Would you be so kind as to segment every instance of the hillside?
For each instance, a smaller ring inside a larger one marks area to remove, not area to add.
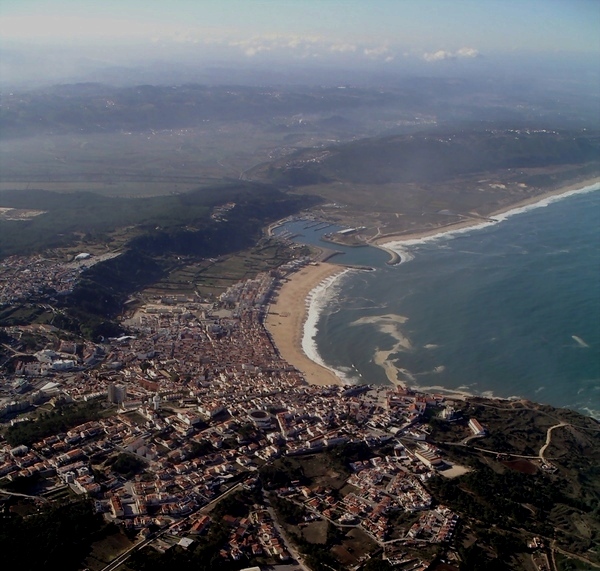
[[[447,131],[438,130],[405,135],[360,139],[350,143],[303,150],[282,159],[263,164],[247,172],[247,178],[287,186],[290,190],[317,195],[334,204],[329,208],[320,208],[319,215],[322,219],[349,227],[366,227],[361,233],[352,237],[355,244],[392,234],[412,233],[435,230],[457,223],[480,218],[573,184],[591,180],[600,175],[600,137],[597,132],[533,130],[524,129],[478,129]]]
[[[323,182],[341,182],[361,184],[415,183],[431,183],[480,172],[492,172],[506,169],[551,167],[561,165],[597,162],[600,156],[600,136],[583,132],[531,131],[527,129],[511,130],[495,130],[438,132],[365,139],[342,145],[302,151],[255,171],[257,176],[264,175],[281,184],[300,186]]]
[[[216,225],[210,216],[216,206],[230,202],[235,203],[237,207],[229,213],[228,219],[236,218],[236,231],[218,239],[222,244],[244,234],[241,224],[250,224],[254,221],[270,221],[289,214],[293,210],[316,202],[315,198],[288,197],[271,186],[237,181],[224,181],[205,187],[199,187],[188,193],[141,198],[108,197],[88,192],[62,193],[39,190],[17,191],[0,191],[0,207],[26,212],[33,211],[37,215],[0,219],[0,259],[9,255],[31,253],[43,249],[64,247],[76,244],[103,244],[111,249],[125,245],[135,238],[140,249],[154,249],[159,247],[163,253],[173,250],[198,250],[198,240],[187,241],[187,245],[174,246],[175,235],[188,239],[192,232],[213,227],[222,233],[223,224]],[[257,230],[253,225],[254,237]]]
[[[118,328],[111,320],[118,315],[129,296],[155,283],[176,269],[199,259],[222,256],[251,247],[259,240],[266,225],[319,202],[316,197],[288,195],[270,186],[236,181],[179,195],[132,199],[104,197],[90,193],[61,194],[43,191],[0,192],[0,205],[26,212],[35,207],[38,215],[18,220],[0,220],[0,259],[13,255],[42,254],[36,258],[41,266],[47,263],[74,263],[74,256],[82,251],[93,254],[98,263],[84,267],[69,295],[60,294],[46,282],[44,288],[36,288],[26,297],[16,298],[0,306],[0,326],[22,325],[46,322],[94,338],[117,333]],[[11,282],[12,264],[7,260],[5,281]]]

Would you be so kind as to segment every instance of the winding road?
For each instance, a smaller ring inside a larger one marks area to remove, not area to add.
[[[562,422],[552,426],[547,430],[546,441],[544,445],[540,449],[539,453],[539,457],[542,462],[546,463],[546,458],[545,460],[544,454],[550,443],[551,443],[552,431],[557,428],[571,425],[568,423]]]

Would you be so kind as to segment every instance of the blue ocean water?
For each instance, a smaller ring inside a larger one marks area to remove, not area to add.
[[[352,382],[387,384],[390,375],[415,388],[456,391],[500,397],[518,397],[575,409],[600,419],[600,191],[595,191],[568,196],[544,206],[515,214],[494,225],[402,247],[405,263],[387,267],[381,252],[371,248],[348,249],[339,262],[373,265],[375,272],[352,271],[344,275],[320,302],[321,312],[314,341],[323,361]],[[303,241],[317,241],[319,236],[304,229]]]

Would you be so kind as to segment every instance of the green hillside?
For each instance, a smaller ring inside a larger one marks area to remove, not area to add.
[[[415,183],[431,183],[479,172],[485,172],[519,168],[528,168],[587,163],[600,160],[600,135],[581,132],[534,131],[522,130],[509,130],[460,131],[451,134],[442,132],[363,139],[350,143],[323,149],[301,151],[269,166],[256,169],[255,173],[258,177],[266,176],[275,182],[292,186],[299,186],[338,181],[359,184]]]

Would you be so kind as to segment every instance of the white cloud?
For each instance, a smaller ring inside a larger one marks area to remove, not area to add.
[[[268,35],[258,36],[245,40],[233,41],[228,42],[228,46],[238,48],[247,56],[252,57],[262,52],[272,52],[278,50],[288,50],[297,56],[304,57],[313,55],[313,49],[321,46],[322,42],[320,38],[312,36],[286,36],[271,34]]]
[[[462,58],[474,58],[479,56],[479,51],[476,49],[467,47],[463,47],[456,51],[457,52],[452,52],[444,50],[439,50],[435,52],[428,52],[424,53],[422,57],[428,62],[442,61],[444,60]]]
[[[269,34],[269,35],[256,36],[248,39],[236,40],[227,42],[228,46],[239,49],[244,54],[250,58],[264,52],[285,52],[294,57],[303,59],[309,58],[323,57],[329,55],[344,55],[357,54],[372,59],[379,59],[386,62],[394,61],[395,55],[388,46],[362,46],[354,43],[335,41],[316,36],[289,36]]]
[[[261,52],[268,51],[272,49],[268,46],[252,46],[244,49],[244,54],[249,57],[252,57],[256,55]]]
[[[423,59],[429,62],[438,61],[453,58],[453,53],[442,50],[438,50],[437,52],[427,53],[423,54]]]
[[[362,53],[368,58],[375,59],[381,59],[387,62],[392,61],[395,57],[389,47],[385,46],[377,46],[371,47],[364,48]]]
[[[5,40],[34,35],[39,41],[52,40],[62,43],[67,36],[72,44],[110,41],[164,50],[173,47],[178,50],[188,47],[210,46],[215,52],[222,48],[230,55],[252,58],[267,57],[309,58],[368,59],[391,62],[396,56],[394,49],[377,43],[353,41],[349,38],[321,36],[317,34],[285,34],[273,33],[257,34],[228,27],[202,26],[195,25],[193,21],[176,23],[168,21],[161,22],[125,19],[92,18],[75,15],[62,18],[53,15],[35,18],[27,16],[4,17],[0,15],[0,34]]]
[[[474,58],[479,56],[479,52],[478,50],[473,48],[463,47],[456,52],[456,56],[459,57],[470,58]]]

